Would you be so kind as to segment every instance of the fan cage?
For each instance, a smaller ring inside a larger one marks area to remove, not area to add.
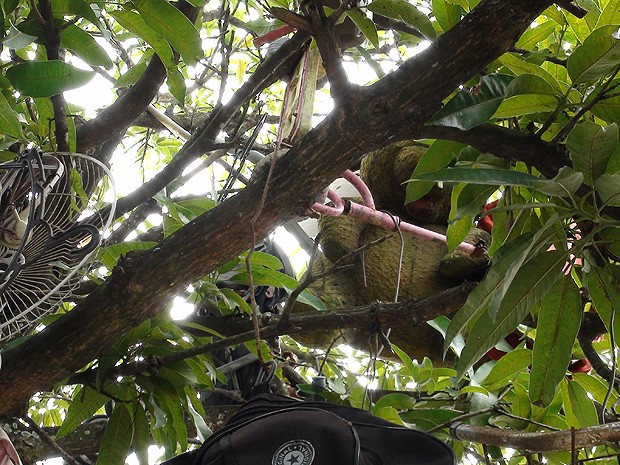
[[[100,161],[87,155],[75,153],[43,153],[34,148],[10,162],[0,164],[0,344],[32,330],[43,317],[53,312],[78,286],[89,269],[89,260],[100,245],[103,231],[109,230],[114,218],[115,199],[104,217],[97,211],[95,196],[99,183],[107,176],[114,200],[116,194],[110,170]],[[84,212],[96,212],[84,220]]]

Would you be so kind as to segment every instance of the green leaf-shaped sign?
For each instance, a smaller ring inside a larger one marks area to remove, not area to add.
[[[6,77],[14,88],[24,95],[37,98],[40,97],[48,97],[59,94],[65,91],[81,87],[90,81],[96,74],[92,71],[87,71],[76,68],[71,65],[59,60],[53,60],[41,62],[27,62],[18,64],[6,70]]]
[[[514,77],[510,76],[497,74],[493,75],[484,76],[478,86],[471,90],[461,90],[438,112],[434,115],[429,124],[454,127],[464,130],[469,130],[489,120],[497,110],[506,94],[507,88]]]

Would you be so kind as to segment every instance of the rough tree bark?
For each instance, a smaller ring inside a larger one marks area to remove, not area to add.
[[[543,9],[552,4],[551,0],[486,0],[423,53],[403,64],[400,69],[368,88],[348,87],[348,95],[323,122],[278,160],[270,184],[267,204],[254,224],[257,240],[266,235],[278,225],[305,211],[314,195],[360,158],[362,154],[390,141],[419,136],[423,131],[424,124],[454,89],[480,71],[483,67],[513,46],[517,39]],[[75,308],[41,333],[3,354],[3,365],[0,380],[0,414],[19,414],[27,401],[34,392],[46,389],[69,376],[95,358],[128,330],[163,311],[166,302],[176,293],[250,246],[252,242],[249,220],[256,212],[265,184],[265,176],[260,177],[235,197],[190,223],[149,251],[132,253],[119,263],[109,279]],[[213,143],[216,127],[202,133],[214,135],[206,140],[198,136],[190,144]]]

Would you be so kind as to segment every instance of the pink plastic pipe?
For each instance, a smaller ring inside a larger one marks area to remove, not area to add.
[[[400,228],[401,231],[410,233],[424,239],[438,242],[447,243],[446,236],[437,232],[402,221],[397,223],[393,215],[376,210],[372,195],[368,188],[361,178],[350,170],[343,172],[343,177],[351,183],[359,192],[365,205],[361,205],[354,202],[350,202],[350,208],[347,214],[363,221],[386,229],[393,230]],[[334,207],[328,206],[318,202],[313,204],[311,208],[318,213],[328,216],[340,216],[344,211],[344,203],[335,191],[329,189],[327,196],[334,204]],[[466,253],[473,254],[476,250],[475,246],[465,242],[461,242],[456,249]]]
[[[343,173],[342,177],[351,183],[356,189],[360,194],[364,205],[369,208],[376,209],[375,205],[374,200],[371,193],[369,189],[363,180],[356,174],[352,170],[347,170]]]
[[[348,215],[374,225],[379,226],[385,229],[394,230],[398,227],[401,231],[410,233],[424,239],[439,242],[446,243],[446,236],[440,233],[402,221],[397,224],[395,217],[389,214],[366,207],[366,206],[351,202]],[[473,254],[477,248],[473,245],[465,242],[461,242],[456,249],[469,254]]]

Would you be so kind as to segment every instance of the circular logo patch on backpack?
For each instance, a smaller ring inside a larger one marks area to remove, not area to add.
[[[282,445],[275,453],[272,460],[272,465],[310,465],[313,461],[315,453],[314,449],[311,443],[305,440],[293,440]]]

